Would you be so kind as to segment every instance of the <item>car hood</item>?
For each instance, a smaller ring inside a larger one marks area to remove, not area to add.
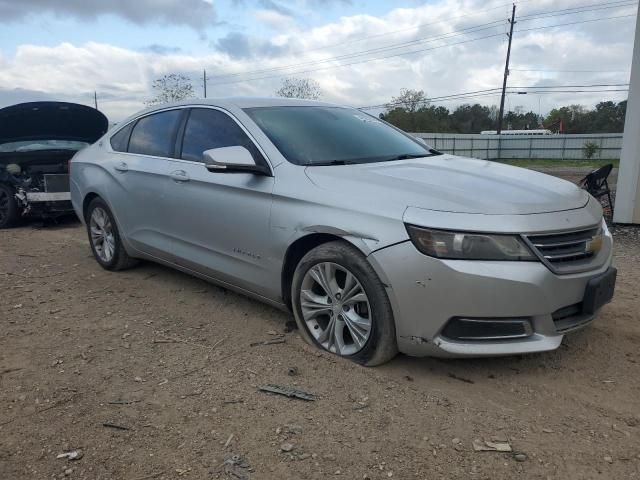
[[[15,142],[35,140],[63,140],[93,143],[107,131],[108,121],[105,115],[98,110],[84,105],[62,102],[27,102],[0,109],[0,144]]]
[[[588,201],[588,194],[571,183],[542,173],[489,161],[446,155],[391,162],[353,165],[306,167],[306,173],[312,182],[320,188],[334,192],[342,198],[347,195],[349,203],[362,202],[378,203],[382,199],[389,204],[394,203],[403,208],[416,207],[439,211],[493,215],[533,214],[563,211],[584,207]]]

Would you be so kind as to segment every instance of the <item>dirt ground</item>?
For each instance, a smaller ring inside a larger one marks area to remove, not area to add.
[[[446,360],[400,356],[385,366],[367,369],[308,347],[295,332],[284,333],[290,316],[257,302],[164,267],[147,263],[126,272],[112,273],[102,270],[91,256],[84,230],[76,223],[43,229],[33,225],[0,232],[0,479],[74,478],[79,479],[316,479],[329,477],[356,479],[513,479],[613,479],[640,478],[640,230],[616,230],[615,256],[619,277],[616,297],[592,326],[566,337],[558,352],[496,359]],[[266,384],[290,385],[318,395],[313,403],[260,392],[257,387]],[[474,452],[473,441],[508,440],[513,453]],[[58,454],[78,449],[84,454],[79,460],[57,459]],[[280,338],[285,342],[250,347],[251,343]]]

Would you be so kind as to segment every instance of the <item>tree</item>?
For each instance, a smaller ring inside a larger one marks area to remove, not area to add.
[[[156,95],[153,99],[146,101],[149,106],[187,99],[195,96],[193,88],[189,78],[181,74],[169,74],[153,81],[152,88]]]
[[[452,131],[459,133],[479,133],[484,130],[490,130],[494,128],[495,122],[492,118],[492,112],[490,108],[476,103],[473,105],[465,104],[458,107],[450,114],[451,119],[450,123]]]
[[[477,104],[463,104],[450,111],[445,107],[431,105],[423,90],[412,90],[402,88],[399,96],[392,97],[384,112],[380,114],[380,118],[407,132],[459,133],[463,134],[478,133],[484,130],[494,130],[499,109],[495,106],[490,107]],[[546,128],[557,130],[556,126],[562,121],[565,133],[619,133],[623,131],[627,104],[626,100],[620,102],[604,101],[597,104],[593,110],[580,105],[570,105],[555,108],[543,119],[536,112],[530,111],[526,112],[524,106],[515,106],[513,110],[504,114],[505,123],[509,129],[520,130]]]
[[[589,160],[593,158],[600,148],[598,144],[594,142],[587,142],[584,144],[583,151],[584,157]]]
[[[391,101],[387,106],[387,110],[392,110],[395,108],[400,108],[411,114],[416,112],[419,108],[428,106],[428,101],[423,90],[416,90],[401,88],[399,97],[392,97]]]
[[[315,80],[306,78],[297,78],[291,77],[283,80],[280,88],[275,93],[276,96],[288,98],[295,98],[316,100],[320,98],[322,93],[319,84]]]
[[[514,111],[507,112],[504,117],[506,125],[509,125],[509,129],[518,130],[530,130],[539,128],[540,120],[539,116],[535,112],[531,111],[525,113],[523,107],[516,107]]]

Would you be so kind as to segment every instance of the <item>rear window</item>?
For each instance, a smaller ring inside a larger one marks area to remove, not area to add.
[[[171,110],[150,115],[142,118],[135,124],[129,141],[128,152],[131,153],[165,157],[172,157],[174,148],[176,130],[182,110]]]
[[[131,131],[135,122],[132,122],[126,126],[119,131],[111,137],[110,142],[113,150],[120,152],[126,152],[128,147]]]

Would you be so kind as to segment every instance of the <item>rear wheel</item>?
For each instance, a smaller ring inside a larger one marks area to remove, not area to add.
[[[310,343],[330,352],[368,366],[380,365],[394,357],[397,352],[393,314],[385,289],[371,266],[360,251],[345,242],[337,241],[321,245],[307,253],[297,266],[292,283],[292,300],[295,318],[303,338]]]
[[[122,243],[120,235],[114,218],[110,210],[106,204],[102,199],[97,197],[92,200],[87,208],[86,217],[86,222],[90,245],[96,261],[105,269],[114,271],[126,269],[136,265],[138,261],[128,255]]]
[[[8,185],[4,184],[0,184],[0,228],[8,228],[13,226],[16,224],[19,217],[19,211],[17,201],[14,195],[15,195],[14,189]]]

